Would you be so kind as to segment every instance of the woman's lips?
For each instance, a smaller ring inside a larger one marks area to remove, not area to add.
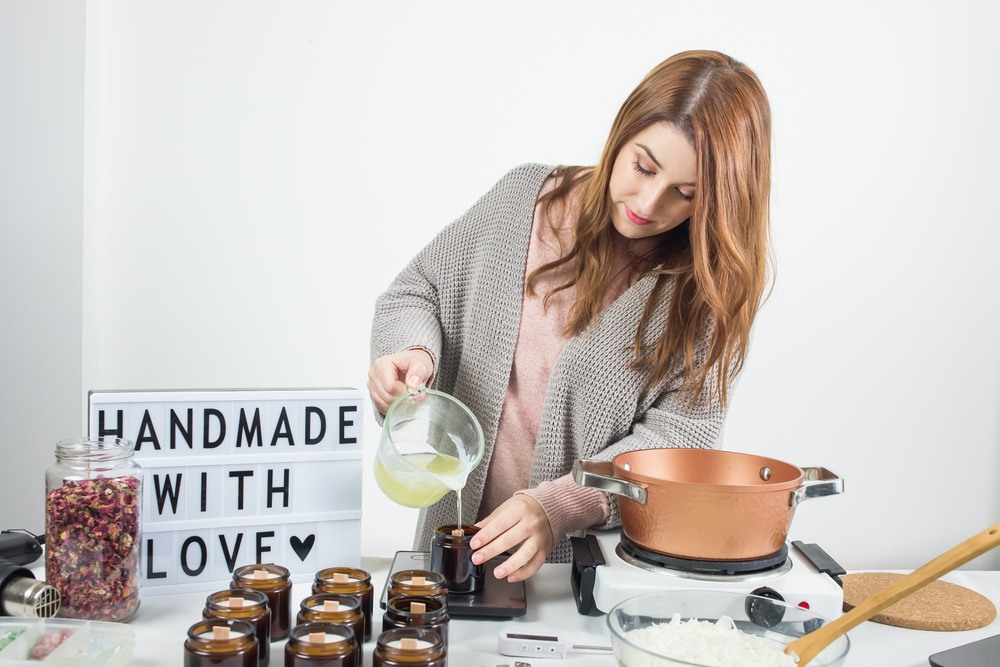
[[[624,206],[627,218],[633,223],[639,225],[645,225],[652,224],[654,221],[641,217],[631,210],[628,206]]]

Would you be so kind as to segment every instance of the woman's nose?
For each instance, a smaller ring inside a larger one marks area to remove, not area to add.
[[[649,184],[641,191],[638,201],[642,210],[635,212],[640,215],[651,219],[655,217],[664,199],[667,188],[667,184]]]

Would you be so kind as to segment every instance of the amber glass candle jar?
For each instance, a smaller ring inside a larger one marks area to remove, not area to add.
[[[442,602],[439,598],[416,596],[400,596],[388,602],[383,618],[382,627],[383,631],[393,628],[406,627],[419,627],[438,631],[446,648],[448,644],[448,626],[450,619],[447,609],[447,604]]]
[[[324,622],[337,624],[351,628],[356,638],[363,638],[364,632],[364,615],[361,609],[361,602],[356,596],[343,594],[321,593],[306,597],[302,600],[296,619],[296,623],[315,622]]]
[[[436,597],[446,604],[448,592],[447,586],[444,576],[440,573],[429,570],[400,570],[391,574],[387,594],[387,602],[395,597],[406,596]]]
[[[265,667],[269,664],[270,652],[270,628],[271,616],[266,595],[258,591],[230,589],[209,594],[203,613],[203,618],[220,618],[244,620],[253,624],[255,636],[258,641],[260,667]]]
[[[288,568],[272,564],[252,564],[237,568],[233,575],[232,588],[259,591],[267,596],[271,615],[270,640],[275,641],[287,638],[291,627],[291,603],[290,594],[292,586]]]
[[[285,667],[362,667],[362,654],[351,627],[330,623],[308,622],[296,625],[291,631],[285,647],[284,661]]]
[[[259,664],[257,639],[255,638],[253,625],[247,621],[216,618],[210,618],[196,623],[189,628],[188,635],[184,645],[184,667],[255,667]]]
[[[472,538],[480,529],[475,526],[444,525],[437,528],[431,542],[431,569],[442,574],[447,582],[448,592],[452,594],[468,594],[482,591],[485,578],[485,565],[472,563],[473,550],[470,545]]]
[[[332,593],[353,595],[359,597],[363,614],[365,618],[365,629],[363,638],[359,636],[358,641],[362,643],[371,639],[373,625],[372,621],[374,592],[370,574],[362,569],[344,567],[330,567],[317,572],[312,588],[312,593]]]
[[[372,667],[443,667],[447,665],[445,647],[440,635],[435,631],[422,628],[394,628],[382,632],[377,640],[373,655]]]

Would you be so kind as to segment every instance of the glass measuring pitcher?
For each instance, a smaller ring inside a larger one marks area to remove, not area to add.
[[[385,495],[400,505],[416,508],[428,506],[438,501],[449,491],[460,491],[465,485],[468,475],[481,461],[484,451],[484,435],[478,420],[468,407],[451,395],[431,389],[421,388],[398,397],[387,411],[374,465],[374,477]]]

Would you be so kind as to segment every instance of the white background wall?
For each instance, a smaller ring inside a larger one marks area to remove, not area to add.
[[[11,21],[36,3],[0,0],[0,110],[12,90],[35,106],[28,118],[2,112],[3,139],[26,127],[30,138],[0,154],[3,173],[19,173],[25,184],[0,184],[4,242],[4,411],[0,507],[23,506],[15,521],[41,530],[41,479],[57,436],[42,426],[77,418],[88,389],[365,385],[372,302],[413,253],[511,167],[524,161],[587,164],[596,160],[618,105],[649,69],[673,52],[691,48],[721,49],[754,67],[769,92],[774,114],[773,230],[778,266],[776,287],[759,320],[751,356],[733,401],[724,447],[830,468],[846,478],[846,494],[803,504],[793,524],[792,538],[818,543],[850,569],[914,567],[1000,518],[1000,293],[1000,206],[994,192],[999,136],[997,5],[985,2],[689,3],[652,1],[359,2],[133,1],[88,0],[84,19],[32,10],[31,30],[49,44],[67,27],[84,41],[85,58],[50,76],[31,45],[6,56],[25,28]],[[81,280],[79,340],[59,343],[82,368],[76,392],[13,363],[22,358],[50,359],[45,319],[51,285]],[[385,501],[368,473],[365,481],[363,552],[385,556],[409,546],[415,513]],[[60,121],[39,113],[51,94],[22,83],[26,72],[42,86],[69,94],[83,87],[82,120],[73,101],[59,108],[82,123],[82,133],[59,134]],[[22,167],[38,151],[57,174],[83,164],[82,175],[60,180]],[[38,422],[37,437],[25,438],[7,422],[24,414]],[[38,198],[67,207],[58,222],[33,206]],[[368,415],[366,471],[379,430]],[[1000,554],[989,554],[971,567],[998,568]]]
[[[0,529],[24,528],[38,532],[43,531],[44,472],[58,439],[78,435],[83,413],[80,400],[82,364],[81,333],[82,328],[83,136],[85,6],[72,0],[40,3],[0,0]]]

